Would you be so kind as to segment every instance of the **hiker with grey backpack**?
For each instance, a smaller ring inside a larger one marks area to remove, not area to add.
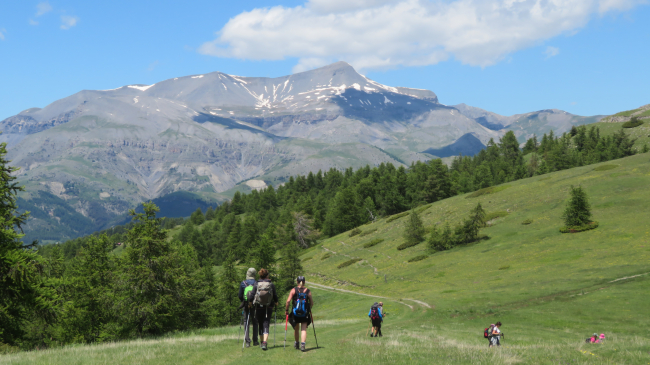
[[[255,283],[251,291],[252,300],[251,305],[259,326],[259,330],[261,337],[261,348],[266,351],[271,319],[274,313],[274,308],[277,306],[278,302],[277,292],[275,286],[269,278],[269,271],[263,268],[259,272],[259,276],[260,280]]]
[[[291,290],[285,304],[285,315],[288,321],[294,329],[294,348],[299,349],[304,352],[306,348],[306,343],[307,329],[312,320],[311,308],[313,307],[313,301],[311,291],[305,287],[305,276],[299,276],[296,280],[297,286]]]
[[[256,269],[252,268],[248,268],[246,275],[246,278],[240,285],[238,297],[241,301],[240,309],[243,309],[243,321],[245,325],[244,335],[245,347],[251,347],[251,340],[249,335],[250,323],[252,320],[253,332],[253,346],[259,346],[258,337],[258,321],[254,314],[251,316],[252,305],[248,305],[253,301],[252,291],[256,282],[255,277],[257,273]]]

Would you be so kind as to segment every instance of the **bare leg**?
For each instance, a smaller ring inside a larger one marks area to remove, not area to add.
[[[300,342],[306,342],[307,333],[307,329],[308,323],[301,323],[301,337],[302,341]]]

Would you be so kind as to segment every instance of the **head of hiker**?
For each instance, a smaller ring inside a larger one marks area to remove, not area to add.
[[[305,277],[303,276],[298,276],[296,280],[297,285],[300,286],[304,286],[305,282]]]
[[[263,279],[268,279],[269,273],[267,269],[262,268],[261,270],[260,268],[259,275],[260,279],[265,280]],[[251,270],[250,268],[249,271]],[[248,272],[247,275],[248,277]]]
[[[246,280],[255,279],[256,273],[257,275],[257,270],[254,268],[249,268],[246,273]]]

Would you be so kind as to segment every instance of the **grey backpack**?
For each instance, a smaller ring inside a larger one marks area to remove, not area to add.
[[[257,291],[253,303],[254,304],[262,306],[268,306],[272,304],[273,296],[272,282],[263,281],[257,282]]]

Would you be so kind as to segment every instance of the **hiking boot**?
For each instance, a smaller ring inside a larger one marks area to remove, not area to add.
[[[247,348],[251,347],[251,343],[250,342],[246,342],[245,345],[246,349]]]
[[[374,334],[372,333],[371,332],[370,337],[374,337]]]
[[[299,344],[298,342],[294,342],[294,348],[296,349],[300,349]]]
[[[259,346],[259,344],[260,346],[259,341],[253,341],[253,345],[255,346]]]
[[[380,337],[383,337],[383,335],[381,334],[377,335]]]
[[[300,348],[300,350],[304,352],[305,350],[306,345],[305,343],[301,343]]]
[[[267,349],[267,342],[262,342],[261,345],[262,350],[266,351]]]

